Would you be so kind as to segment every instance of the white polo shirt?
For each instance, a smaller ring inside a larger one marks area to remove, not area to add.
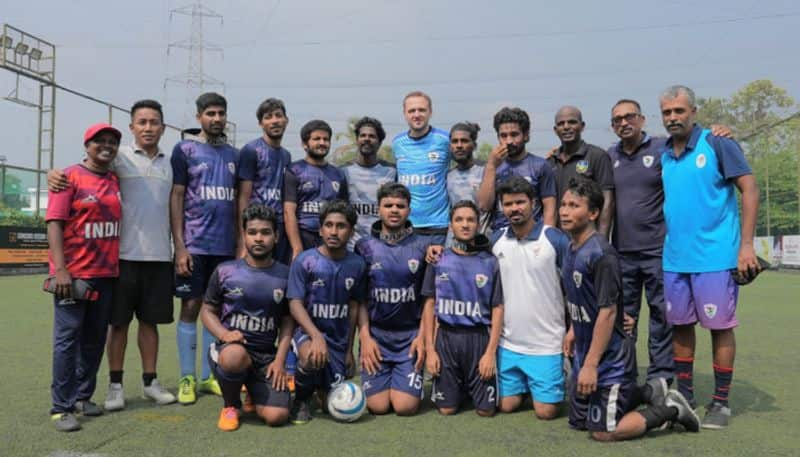
[[[172,183],[172,171],[170,161],[161,150],[151,159],[144,150],[133,144],[129,146],[121,146],[112,164],[112,169],[118,177],[122,199],[122,214],[120,240],[120,259],[131,261],[161,261],[168,262],[172,260],[172,247],[169,216],[169,200]]]
[[[492,251],[498,259],[504,292],[504,325],[499,345],[504,348],[519,353],[531,355],[553,355],[562,353],[562,343],[566,330],[564,300],[560,282],[559,268],[564,254],[569,247],[567,235],[555,228],[538,222],[524,239],[518,240],[509,226],[496,233]]]

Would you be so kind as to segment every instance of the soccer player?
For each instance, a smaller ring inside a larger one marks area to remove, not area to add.
[[[425,301],[423,315],[423,323],[426,354],[425,367],[434,376],[432,395],[433,402],[442,415],[451,415],[457,412],[465,395],[471,398],[478,415],[488,417],[495,415],[497,404],[496,368],[496,352],[502,329],[503,317],[503,289],[497,260],[491,253],[488,238],[478,234],[479,209],[473,201],[460,201],[451,210],[451,228],[455,239],[452,247],[446,249],[437,263],[429,266],[426,270],[422,291]]]
[[[273,258],[288,265],[291,252],[288,239],[285,233],[283,213],[283,193],[285,171],[291,162],[290,152],[280,145],[289,121],[284,102],[274,98],[268,98],[259,105],[256,112],[257,118],[264,134],[241,148],[239,158],[238,207],[241,214],[251,203],[260,203],[273,209],[277,219],[276,235],[277,239]],[[240,257],[244,255],[244,247],[241,245],[238,253]]]
[[[731,412],[728,401],[735,356],[734,328],[738,325],[735,312],[738,298],[738,286],[734,280],[734,274],[749,276],[758,272],[759,268],[753,245],[753,240],[759,201],[759,193],[756,181],[739,145],[733,140],[711,136],[708,131],[695,123],[697,109],[693,91],[685,86],[671,86],[660,97],[662,121],[670,136],[662,157],[666,230],[663,259],[665,297],[667,304],[667,319],[673,326],[673,345],[678,388],[693,403],[693,369],[696,323],[711,331],[715,385],[714,393],[703,420],[703,428],[717,429],[727,427]],[[740,221],[735,189],[741,193],[742,213]]]
[[[366,264],[362,258],[346,249],[357,221],[357,216],[354,209],[343,200],[334,200],[325,204],[319,215],[319,232],[323,245],[302,252],[291,265],[287,296],[290,301],[290,311],[298,326],[293,337],[293,341],[298,360],[296,383],[296,396],[292,408],[291,421],[295,424],[305,424],[312,419],[310,401],[314,392],[319,391],[322,406],[326,404],[325,398],[330,389],[344,380],[349,369],[353,364],[352,348],[359,303],[365,299],[365,282]]]
[[[677,391],[666,392],[658,385],[636,386],[636,365],[634,340],[623,330],[620,273],[616,252],[595,228],[603,203],[603,195],[597,183],[584,178],[573,178],[562,197],[560,209],[560,218],[563,229],[570,234],[571,243],[566,252],[561,271],[561,275],[572,325],[564,341],[564,353],[573,356],[573,384],[570,400],[569,424],[574,429],[589,430],[592,438],[599,441],[613,441],[629,439],[644,435],[647,431],[661,426],[668,421],[676,421],[692,432],[699,432],[699,419],[685,398]],[[643,402],[651,405],[642,410],[635,410]]]
[[[559,203],[572,177],[585,177],[598,183],[603,191],[605,205],[601,211],[598,223],[598,231],[606,236],[610,233],[614,212],[614,185],[612,164],[607,152],[596,146],[586,143],[582,138],[582,132],[585,126],[581,112],[578,108],[571,106],[565,106],[556,111],[554,131],[561,141],[561,146],[547,159],[553,170],[556,178],[557,196]]]
[[[378,159],[377,154],[386,135],[382,125],[376,118],[364,117],[356,121],[354,128],[358,150],[357,159],[339,168],[345,175],[348,186],[350,204],[355,209],[358,216],[358,220],[355,231],[348,246],[352,250],[358,240],[369,236],[373,225],[378,219],[378,201],[376,197],[379,188],[384,184],[396,181],[397,173],[395,166],[385,161]]]
[[[396,159],[398,181],[409,189],[412,196],[410,219],[417,233],[421,236],[428,237],[431,244],[444,245],[448,226],[448,211],[449,205],[446,182],[450,158],[448,132],[430,126],[429,121],[432,114],[432,105],[430,96],[421,91],[415,91],[406,95],[403,102],[403,113],[410,130],[396,136],[391,146]]]
[[[492,223],[492,230],[498,230],[508,225],[508,221],[504,215],[500,202],[496,197],[496,188],[503,182],[512,176],[521,176],[532,184],[539,199],[539,203],[534,209],[534,220],[543,219],[545,225],[556,226],[556,184],[553,172],[545,159],[526,152],[526,145],[530,138],[530,119],[527,113],[519,108],[504,107],[495,114],[493,123],[499,142],[490,155],[478,195],[481,209],[494,212],[494,219]]]
[[[517,410],[527,395],[531,395],[535,415],[541,419],[554,419],[564,398],[564,384],[562,344],[566,331],[565,308],[560,282],[559,270],[569,241],[563,232],[533,217],[538,203],[534,187],[523,176],[511,176],[497,187],[497,195],[505,217],[510,225],[493,234],[494,243],[492,251],[497,258],[503,283],[511,286],[504,287],[504,311],[503,332],[499,343],[498,358],[498,382],[501,412],[511,412]]]
[[[179,382],[178,401],[185,405],[196,402],[196,322],[208,281],[216,266],[234,256],[237,230],[236,202],[235,198],[238,151],[227,143],[225,132],[227,103],[224,97],[215,93],[205,93],[196,98],[197,119],[202,129],[187,129],[185,139],[176,144],[172,153],[173,185],[170,200],[170,215],[175,254],[176,285],[174,294],[181,299],[180,321],[177,326],[177,340],[181,377]],[[213,341],[211,333],[203,326],[200,391],[222,395],[218,383],[211,375],[206,352]]]
[[[418,409],[423,392],[421,371],[424,361],[424,343],[421,327],[422,302],[421,289],[425,268],[426,242],[414,233],[408,218],[410,210],[411,195],[406,187],[398,183],[382,185],[377,194],[380,220],[373,225],[372,236],[363,238],[356,244],[355,252],[363,257],[368,266],[367,281],[368,298],[365,306],[359,307],[359,327],[362,385],[367,398],[367,408],[374,414],[385,414],[393,409],[399,416],[414,415]]]
[[[57,193],[50,192],[46,217],[49,248],[51,281],[55,282],[54,305],[52,407],[50,412],[56,431],[78,431],[81,426],[75,415],[98,416],[104,412],[91,399],[96,386],[96,375],[101,361],[108,328],[112,297],[112,278],[118,277],[119,229],[121,214],[118,179],[109,169],[118,151],[121,133],[110,124],[96,124],[89,127],[84,134],[86,157],[82,163],[64,169],[69,184],[66,190]],[[81,279],[98,297],[88,297],[73,289]]]
[[[303,146],[306,152],[305,158],[291,163],[286,172],[284,180],[284,210],[285,228],[292,252],[291,260],[295,259],[302,251],[318,246],[322,243],[319,231],[320,227],[319,216],[324,205],[329,201],[336,199],[348,200],[348,185],[343,171],[325,161],[330,150],[331,128],[327,123],[321,120],[311,120],[303,126],[300,133]]]
[[[469,200],[477,203],[478,191],[484,172],[485,164],[476,162],[473,154],[477,144],[477,140],[480,129],[478,124],[467,122],[459,122],[450,129],[450,152],[453,160],[457,165],[447,173],[447,189],[451,207],[461,200]]]
[[[242,227],[246,253],[244,257],[220,264],[211,276],[201,311],[201,320],[217,340],[209,349],[210,364],[221,387],[224,403],[218,422],[218,429],[230,432],[238,428],[241,388],[245,384],[258,416],[271,426],[283,425],[288,421],[290,396],[286,383],[285,360],[290,348],[294,323],[289,313],[286,296],[289,268],[271,257],[276,243],[277,218],[273,209],[259,204],[254,204],[243,210]]]
[[[134,140],[130,146],[121,146],[109,169],[118,176],[122,203],[119,262],[120,274],[114,285],[107,349],[110,382],[104,408],[108,411],[124,409],[123,370],[130,323],[135,313],[138,323],[138,344],[142,367],[143,395],[161,405],[173,403],[176,397],[159,384],[156,371],[159,342],[157,324],[173,323],[173,270],[169,215],[169,197],[172,184],[172,171],[169,160],[158,145],[164,130],[162,106],[155,100],[141,100],[133,103],[129,128]],[[48,174],[48,185],[51,192],[61,192],[69,186],[66,176],[61,170],[51,170]]]

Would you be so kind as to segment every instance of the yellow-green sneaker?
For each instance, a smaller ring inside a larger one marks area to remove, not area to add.
[[[196,381],[194,375],[186,375],[179,379],[178,394],[178,403],[185,405],[189,405],[196,402]]]
[[[198,386],[198,390],[202,392],[207,393],[213,394],[218,396],[222,396],[221,388],[217,380],[212,376],[200,382]]]

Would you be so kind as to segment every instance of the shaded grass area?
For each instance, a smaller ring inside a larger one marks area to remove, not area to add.
[[[737,334],[738,352],[731,397],[733,421],[728,430],[695,434],[662,431],[628,443],[604,444],[591,442],[585,433],[568,430],[565,415],[551,422],[537,421],[530,410],[483,420],[469,410],[453,417],[440,417],[427,403],[420,415],[411,418],[366,416],[356,424],[340,424],[321,414],[308,425],[270,429],[252,418],[245,418],[239,432],[219,433],[215,426],[222,400],[218,397],[201,396],[194,406],[173,405],[158,407],[141,398],[141,372],[136,345],[135,324],[131,327],[125,374],[126,410],[83,421],[84,430],[69,434],[55,432],[49,420],[52,323],[52,302],[40,289],[43,276],[0,277],[0,348],[0,365],[3,371],[2,414],[0,418],[0,456],[203,456],[326,455],[457,455],[468,456],[537,455],[678,455],[798,455],[800,451],[800,402],[795,392],[800,366],[796,345],[800,332],[800,274],[769,272],[741,291]],[[699,331],[695,379],[698,402],[702,405],[709,400],[713,387],[709,332]],[[178,377],[174,325],[160,327],[161,337],[159,379],[174,392]],[[107,366],[102,364],[95,401],[102,404],[107,387]],[[639,347],[640,374],[646,368],[646,326],[642,326]]]

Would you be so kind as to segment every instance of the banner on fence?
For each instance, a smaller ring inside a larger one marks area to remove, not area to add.
[[[800,266],[800,235],[784,235],[782,238],[782,247],[781,264],[796,267]]]
[[[38,227],[16,227],[2,226],[0,229],[0,268],[27,268],[46,267],[48,264],[48,246],[46,229]]]

